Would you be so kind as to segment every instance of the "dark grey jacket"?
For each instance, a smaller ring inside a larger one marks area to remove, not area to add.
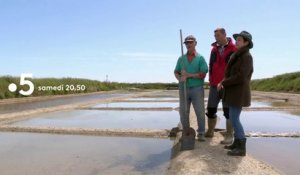
[[[250,84],[251,78],[253,71],[253,60],[248,47],[245,47],[238,50],[234,53],[230,59],[225,72],[225,77],[223,81],[222,82],[222,86],[223,84],[225,90],[224,93],[224,101],[228,106],[245,107],[250,106],[251,102]]]

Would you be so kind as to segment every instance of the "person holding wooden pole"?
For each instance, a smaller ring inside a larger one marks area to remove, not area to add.
[[[180,107],[179,112],[180,116],[180,120],[184,130],[188,130],[190,127],[189,117],[190,111],[190,106],[192,103],[197,117],[197,125],[198,123],[197,136],[199,141],[205,141],[204,135],[205,131],[205,118],[204,95],[204,80],[206,75],[208,71],[208,66],[203,56],[196,52],[197,39],[192,35],[190,35],[185,38],[184,43],[187,49],[187,53],[183,55],[183,48],[182,51],[182,56],[178,58],[178,60],[174,72],[175,76],[179,82],[179,87]]]

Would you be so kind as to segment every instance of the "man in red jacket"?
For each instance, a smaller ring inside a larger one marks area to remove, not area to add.
[[[223,91],[217,91],[217,85],[223,80],[225,72],[226,67],[231,55],[236,51],[236,48],[231,39],[232,38],[226,37],[226,32],[224,28],[217,28],[214,32],[214,36],[216,40],[212,45],[212,49],[210,57],[209,66],[209,80],[210,88],[207,107],[207,112],[206,114],[208,118],[208,129],[205,135],[207,137],[213,137],[217,119],[216,115],[219,102],[222,98]],[[226,119],[226,135],[225,139],[220,143],[227,144],[232,142],[233,129],[229,120],[229,110],[227,105],[225,105],[222,99],[223,113]]]

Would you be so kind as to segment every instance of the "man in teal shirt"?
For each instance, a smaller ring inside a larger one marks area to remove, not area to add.
[[[187,49],[187,53],[179,58],[174,72],[176,77],[179,82],[180,109],[179,111],[180,115],[180,119],[184,130],[190,128],[189,118],[190,106],[192,102],[197,118],[198,130],[197,128],[198,136],[198,141],[205,141],[204,137],[205,127],[205,118],[204,95],[204,88],[203,88],[205,76],[208,71],[208,67],[206,62],[203,56],[196,52],[196,48],[197,42],[195,36],[190,35],[185,38],[184,43]],[[186,93],[185,95],[184,88],[184,83],[186,83]]]

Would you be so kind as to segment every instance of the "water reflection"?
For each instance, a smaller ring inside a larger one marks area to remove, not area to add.
[[[166,97],[160,98],[149,98],[151,97],[145,98],[146,97],[142,98],[129,98],[125,100],[132,101],[179,101],[179,98],[178,97],[174,98],[173,97],[167,98]]]
[[[177,125],[179,121],[178,111],[109,111],[87,110],[75,110],[73,111],[67,111],[48,113],[39,115],[34,118],[14,123],[13,125],[23,126],[52,127],[62,127],[85,128],[110,128],[115,129],[134,128],[157,129],[167,129]]]
[[[179,106],[179,103],[177,102],[115,102],[111,103],[99,104],[92,107],[106,107],[123,108],[152,108],[165,107],[169,107],[174,108]]]
[[[119,93],[117,94],[97,94],[99,95],[91,94],[79,96],[67,96],[63,98],[53,99],[49,99],[38,101],[10,104],[0,104],[0,114],[25,111],[26,110],[30,110],[42,108],[52,107],[69,104],[72,104],[94,100],[109,98],[114,97],[120,97],[128,95],[129,94],[124,93],[124,94]]]
[[[268,163],[282,171],[283,173],[291,175],[298,175],[299,173],[300,161],[299,162],[300,148],[300,139],[298,138],[249,138],[248,141],[247,145],[248,149],[248,153],[249,153],[255,157]]]
[[[244,111],[241,113],[241,117],[240,119],[243,125],[246,132],[264,132],[279,133],[283,133],[300,132],[300,117],[298,116],[283,112],[265,111]],[[225,128],[225,120],[223,116],[221,111],[219,111],[217,115],[220,116],[220,121],[218,125],[218,127],[223,128]]]
[[[91,174],[122,174],[125,172],[128,174],[164,174],[169,164],[171,153],[172,142],[167,139],[153,139],[122,137],[106,137],[84,136],[56,135],[47,134],[17,133],[0,133],[0,162],[1,174],[49,174],[66,175],[70,174],[74,175]]]
[[[144,160],[140,160],[136,166],[135,164],[135,168],[137,171],[141,171],[147,173],[153,173],[153,171],[157,169],[163,165],[167,163],[169,163],[170,159],[170,149],[168,149],[159,153],[156,153],[148,155]]]

